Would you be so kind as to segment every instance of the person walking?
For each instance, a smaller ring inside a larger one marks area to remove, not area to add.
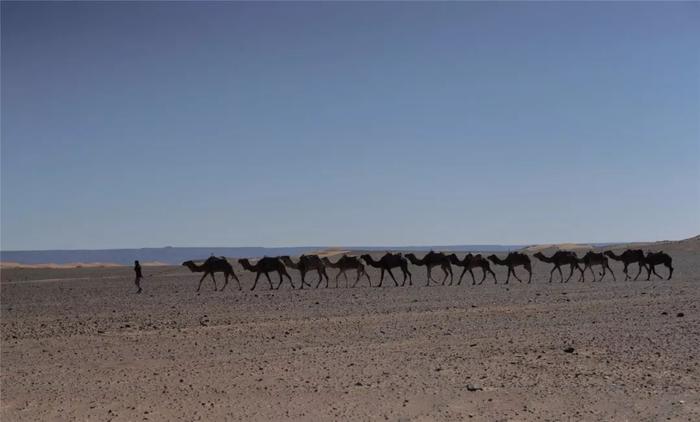
[[[138,260],[135,260],[134,270],[135,272],[135,283],[138,289],[136,293],[138,294],[142,293],[142,289],[140,284],[141,280],[143,277],[141,268],[140,264]]]

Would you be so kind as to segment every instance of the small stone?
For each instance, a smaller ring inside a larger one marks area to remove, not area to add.
[[[572,353],[576,350],[572,347],[568,347],[564,349],[564,352],[567,353]]]
[[[468,391],[473,391],[471,392],[483,390],[482,386],[479,384],[467,384],[466,388],[467,388]]]
[[[677,317],[684,317],[684,313],[680,312],[677,314]]]

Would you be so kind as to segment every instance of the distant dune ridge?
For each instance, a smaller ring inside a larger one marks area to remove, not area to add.
[[[667,250],[700,251],[700,235],[677,241],[668,240],[655,242],[616,243],[572,243],[525,245],[453,245],[429,246],[344,247],[275,247],[271,248],[259,247],[175,247],[127,249],[81,250],[8,251],[0,251],[0,268],[78,268],[112,267],[130,265],[137,259],[145,266],[155,266],[178,265],[187,260],[205,260],[209,255],[224,256],[232,259],[241,258],[256,258],[267,256],[314,254],[324,257],[332,257],[344,254],[357,254],[365,252],[379,252],[387,250],[420,252],[431,250],[458,252],[500,252],[519,251],[531,254],[537,252],[549,253],[559,250],[585,251],[595,249],[616,249],[633,248],[658,251]]]

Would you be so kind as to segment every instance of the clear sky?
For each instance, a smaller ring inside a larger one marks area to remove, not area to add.
[[[423,244],[530,243],[680,239],[700,232],[700,3],[555,2],[499,3],[14,3],[2,1],[2,249],[96,248],[166,246],[395,245]]]

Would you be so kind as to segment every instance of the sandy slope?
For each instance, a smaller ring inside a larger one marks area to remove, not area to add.
[[[364,287],[294,291],[287,285],[272,293],[264,280],[255,292],[235,290],[235,282],[224,292],[213,292],[206,282],[200,296],[193,293],[198,277],[180,266],[147,269],[146,295],[134,296],[130,268],[24,269],[2,270],[1,323],[2,420],[185,420],[240,419],[265,420],[608,420],[700,420],[700,308],[700,247],[683,243],[662,246],[674,255],[677,271],[673,281],[659,281],[546,284],[547,266],[536,262],[534,284],[497,284],[425,287],[425,269],[413,267],[414,287],[394,288],[391,281],[380,290]],[[246,289],[252,285],[252,276],[246,273],[241,279]],[[483,390],[469,391],[467,384],[475,384]],[[612,263],[620,281],[621,266]]]

